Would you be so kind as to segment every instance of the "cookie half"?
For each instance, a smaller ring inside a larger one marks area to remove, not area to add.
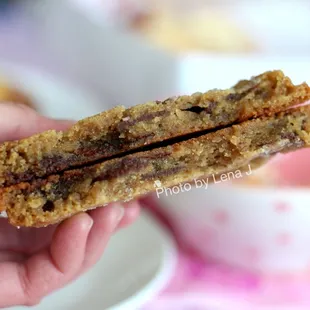
[[[302,103],[310,99],[310,87],[306,84],[294,86],[289,78],[280,71],[272,71],[238,83],[233,88],[226,90],[212,90],[206,93],[197,93],[190,96],[185,96],[170,98],[164,101],[150,102],[127,109],[121,106],[81,121],[65,132],[48,131],[20,141],[4,143],[0,148],[0,186],[8,186],[32,180],[38,177],[43,177],[99,161],[112,159],[144,147],[193,133],[221,128],[251,119],[273,114]]]
[[[70,170],[43,178],[39,178],[0,189],[0,210],[6,210],[11,224],[19,226],[33,226],[38,227],[56,223],[79,212],[87,210],[116,201],[127,201],[156,190],[166,188],[201,177],[209,177],[212,182],[213,177],[224,173],[233,172],[250,164],[255,168],[279,152],[286,152],[310,146],[310,106],[292,109],[270,116],[251,120],[209,133],[200,132],[193,135],[182,137],[182,141],[170,140],[168,144],[164,142],[148,149],[139,151],[116,158]]]

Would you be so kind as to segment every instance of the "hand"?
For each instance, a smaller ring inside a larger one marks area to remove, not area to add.
[[[45,296],[71,282],[95,264],[100,258],[111,235],[118,229],[130,223],[138,216],[139,206],[137,202],[127,203],[125,207],[119,204],[115,204],[85,213],[78,214],[58,225],[38,229],[32,228],[24,228],[18,229],[8,224],[7,219],[0,219],[0,308],[18,305],[35,305]],[[49,129],[63,130],[73,122],[52,120],[40,116],[28,107],[21,105],[0,103],[0,142],[18,139]]]

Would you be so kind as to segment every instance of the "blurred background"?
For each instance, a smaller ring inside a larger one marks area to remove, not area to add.
[[[24,102],[50,117],[80,119],[120,104],[129,106],[151,100],[160,100],[170,96],[233,86],[239,79],[249,78],[266,70],[281,69],[296,83],[310,82],[310,1],[302,0],[247,1],[243,0],[157,0],[0,0],[0,101]],[[309,309],[310,269],[310,204],[308,150],[279,158],[238,184],[234,181],[224,184],[160,199],[154,197],[145,202],[150,210],[145,221],[161,234],[152,233],[143,221],[113,241],[104,264],[109,266],[109,281],[119,283],[117,270],[126,265],[127,270],[133,270],[122,285],[127,289],[109,291],[108,303],[104,304],[99,293],[94,297],[98,302],[93,309],[203,309]],[[53,297],[51,305],[59,304],[59,309],[69,309],[65,294]],[[119,260],[117,266],[115,257],[124,257],[132,251],[130,263]],[[66,295],[77,294],[77,286],[71,286]],[[137,243],[133,248],[124,245],[124,241]],[[96,271],[108,273],[106,269],[99,266]],[[143,234],[151,239],[136,239]],[[151,266],[143,264],[142,260],[152,262]],[[45,303],[40,309],[49,309]],[[91,297],[85,293],[84,300]]]
[[[266,69],[260,65],[261,70],[254,70],[247,65],[261,59],[274,63],[268,67],[277,68],[282,59],[289,63],[294,62],[294,71],[298,70],[295,64],[307,61],[310,50],[309,18],[310,2],[301,0],[245,1],[172,0],[168,1],[142,0],[63,0],[56,4],[54,1],[42,0],[2,1],[0,29],[1,37],[1,57],[9,60],[38,66],[56,74],[64,76],[75,83],[79,83],[100,95],[104,95],[112,105],[120,103],[131,105],[148,100],[158,99],[175,94],[231,86],[239,77],[238,72],[239,66],[248,67],[241,75],[251,75]],[[225,63],[228,77],[217,74],[218,63]],[[296,78],[307,79],[302,70]],[[108,75],[109,79],[102,80],[104,75]],[[207,77],[212,83],[205,81]]]

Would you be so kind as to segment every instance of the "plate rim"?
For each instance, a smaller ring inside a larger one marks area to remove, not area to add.
[[[153,223],[163,241],[163,248],[165,253],[164,257],[165,263],[161,265],[157,274],[144,288],[134,295],[129,298],[125,301],[106,309],[109,310],[118,310],[131,309],[135,310],[151,301],[166,285],[173,276],[176,269],[178,256],[176,242],[173,238],[172,234],[168,230],[156,217],[157,216],[152,216],[150,211],[143,210],[140,216],[144,217]]]

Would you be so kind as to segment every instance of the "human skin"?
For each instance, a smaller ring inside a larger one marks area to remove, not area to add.
[[[115,231],[131,223],[137,218],[140,208],[138,202],[132,202],[125,204],[115,204],[102,208],[98,208],[89,212],[76,215],[58,225],[54,225],[46,228],[24,228],[18,229],[10,225],[6,219],[0,217],[0,308],[21,305],[29,306],[38,304],[44,297],[70,283],[97,263],[102,255],[111,236]],[[6,103],[0,103],[0,142],[20,139],[49,129],[64,130],[73,123],[70,121],[52,120],[39,115],[33,110],[23,105]]]

